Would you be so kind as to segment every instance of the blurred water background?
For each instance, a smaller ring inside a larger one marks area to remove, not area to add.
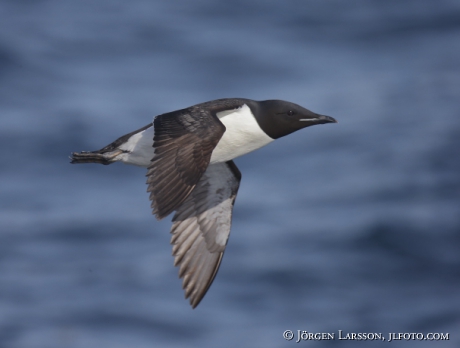
[[[450,333],[450,340],[434,342],[400,341],[397,346],[460,347],[460,2],[454,0],[424,1],[333,0],[329,1],[175,1],[57,0],[25,1],[2,0],[0,10],[0,348],[109,347],[284,347],[296,345],[281,338],[285,329],[315,332],[393,332]],[[124,134],[149,123],[155,115],[213,99],[226,97],[288,100],[340,120],[338,125],[316,126],[283,138],[263,149],[235,161],[244,175],[235,207],[232,233],[219,274],[200,306],[193,311],[185,300],[169,246],[170,218],[159,222],[151,215],[143,168],[125,166],[69,165],[69,152],[99,149]],[[356,342],[332,340],[301,343],[313,347],[354,347]],[[388,342],[367,342],[365,346],[386,346]]]

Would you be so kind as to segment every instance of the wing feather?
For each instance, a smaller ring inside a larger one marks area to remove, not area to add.
[[[148,190],[152,204],[153,212],[158,219],[162,219],[178,208],[192,191],[209,165],[212,152],[225,131],[225,127],[219,120],[215,114],[207,109],[198,105],[189,108],[157,116],[154,121],[154,143],[155,155],[148,168],[147,177]]]
[[[179,266],[179,275],[183,280],[183,286],[186,298],[190,298],[190,302],[193,308],[197,306],[204,296],[212,283],[220,265],[230,232],[233,205],[235,201],[241,178],[241,174],[233,162],[228,162],[209,165],[194,189],[177,210],[173,220],[171,243],[173,247],[174,264]]]

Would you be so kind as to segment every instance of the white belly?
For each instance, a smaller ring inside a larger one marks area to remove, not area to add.
[[[211,163],[225,162],[246,154],[262,147],[266,145],[274,140],[264,133],[260,128],[250,109],[246,104],[237,109],[223,112],[217,114],[220,120],[225,125],[226,130],[221,139],[212,153],[211,159]],[[119,148],[128,152],[116,156],[117,161],[144,167],[148,167],[154,155],[153,141],[154,133],[153,126],[145,130],[130,137],[126,143],[122,144]]]
[[[117,156],[116,160],[125,163],[144,167],[148,167],[154,155],[153,141],[154,135],[154,128],[152,125],[151,127],[130,137],[127,142],[123,144],[119,147],[120,149],[129,152]]]
[[[225,125],[226,130],[213,152],[211,158],[211,163],[224,162],[231,160],[260,148],[268,144],[274,140],[261,130],[257,122],[250,109],[247,105],[243,105],[242,107],[234,110],[222,112],[217,114],[220,120]]]

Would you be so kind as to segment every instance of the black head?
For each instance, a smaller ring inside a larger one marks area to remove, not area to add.
[[[296,104],[280,100],[266,100],[251,105],[251,107],[259,125],[270,138],[276,139],[284,136],[306,127],[319,124],[332,123],[338,123],[335,119],[331,117],[317,114]]]

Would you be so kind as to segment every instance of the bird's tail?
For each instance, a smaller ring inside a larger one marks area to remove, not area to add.
[[[129,151],[121,149],[122,145],[126,143],[132,136],[142,132],[152,127],[151,123],[139,129],[125,135],[124,135],[100,150],[92,151],[72,152],[70,158],[72,164],[79,163],[98,163],[106,165],[122,160],[118,156],[129,152]],[[153,131],[152,133],[152,141],[153,139]]]
[[[123,153],[123,151],[119,149],[116,149],[112,151],[105,151],[103,149],[96,151],[89,151],[75,152],[71,153],[70,159],[72,164],[81,163],[98,163],[106,165],[116,162],[115,158],[119,155]]]

